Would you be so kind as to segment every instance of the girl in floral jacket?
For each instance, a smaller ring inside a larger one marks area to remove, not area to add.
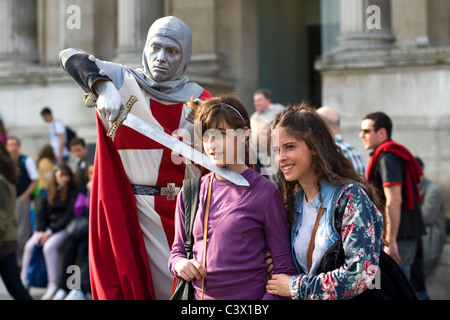
[[[299,299],[338,300],[355,297],[371,287],[377,273],[383,234],[383,216],[379,209],[379,201],[373,188],[359,175],[355,172],[351,163],[343,154],[335,142],[331,132],[319,114],[305,103],[298,106],[290,107],[278,115],[272,124],[275,157],[280,169],[278,175],[280,186],[290,217],[292,254],[298,270],[299,274],[293,277],[282,274],[274,274],[266,287],[268,293]],[[323,270],[323,258],[338,241],[342,241],[345,262],[332,270]]]

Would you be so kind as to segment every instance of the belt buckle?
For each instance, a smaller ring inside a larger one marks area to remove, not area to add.
[[[166,196],[166,199],[169,200],[174,200],[177,195],[179,194],[181,188],[180,187],[176,187],[176,184],[174,183],[169,183],[168,182],[167,187],[162,187],[161,190],[161,196]]]

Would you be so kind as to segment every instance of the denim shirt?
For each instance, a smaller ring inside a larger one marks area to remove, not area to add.
[[[293,250],[292,254],[294,262],[300,274],[291,278],[290,289],[292,299],[327,299],[331,300],[340,299],[348,299],[361,293],[371,286],[378,269],[383,227],[382,215],[369,198],[361,187],[353,184],[338,186],[322,181],[320,197],[316,199],[315,205],[317,210],[321,206],[326,208],[324,215],[320,221],[315,239],[325,239],[326,248],[331,247],[337,240],[342,239],[345,255],[345,263],[339,268],[326,273],[317,274],[305,274],[299,265]],[[291,234],[291,247],[293,247],[296,235],[301,226],[302,215],[303,189],[296,194],[297,208],[294,218]],[[337,203],[333,205],[333,198]]]
[[[339,238],[338,232],[334,229],[334,219],[335,215],[332,211],[335,206],[332,206],[332,198],[336,189],[339,187],[324,181],[321,186],[321,197],[316,197],[314,201],[315,211],[318,212],[319,208],[322,207],[326,209],[323,216],[320,221],[316,235],[316,239],[325,239],[325,244],[326,248],[331,247]],[[302,208],[303,210],[302,202],[304,198],[304,193],[302,188],[296,195],[297,209],[294,216],[293,226],[291,232],[291,245],[292,255],[294,259],[294,262],[298,270],[302,270],[302,269],[297,260],[294,250],[294,245],[296,236],[302,224]],[[320,204],[322,199],[323,205]],[[326,220],[330,223],[325,223]]]

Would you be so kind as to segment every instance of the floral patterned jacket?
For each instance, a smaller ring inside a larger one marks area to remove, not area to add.
[[[339,268],[326,273],[314,274],[305,274],[298,265],[294,252],[293,258],[301,274],[293,277],[290,282],[290,290],[292,299],[305,300],[338,300],[349,299],[358,295],[371,286],[378,270],[380,251],[382,247],[383,219],[381,214],[363,190],[359,186],[351,184],[343,188],[335,206],[332,205],[334,192],[340,188],[323,181],[321,189],[322,206],[327,208],[326,212],[320,222],[316,237],[323,237],[327,239],[326,244],[328,248],[341,236],[345,255],[345,263]],[[291,237],[295,235],[301,222],[301,213],[303,193],[301,189],[297,195],[297,211],[294,217],[294,224]],[[334,222],[336,227],[331,227]]]

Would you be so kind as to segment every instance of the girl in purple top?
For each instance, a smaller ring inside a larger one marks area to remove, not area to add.
[[[274,272],[294,275],[296,271],[290,251],[287,215],[280,193],[272,182],[248,167],[248,140],[250,121],[247,111],[240,101],[231,94],[210,99],[200,103],[191,103],[196,111],[196,120],[202,122],[203,149],[216,166],[226,167],[242,175],[249,183],[250,187],[238,186],[214,173],[206,174],[201,180],[198,210],[194,221],[193,234],[194,239],[192,260],[186,259],[185,244],[184,204],[182,191],[178,196],[175,221],[175,237],[169,261],[170,272],[176,277],[191,281],[194,287],[196,300],[204,299],[245,300],[272,299],[276,297],[266,293],[267,271],[265,256],[269,250],[272,254]],[[203,268],[204,252],[204,224],[205,206],[210,179],[212,179],[212,187],[209,216],[207,227],[206,264]],[[238,150],[245,144],[245,153]],[[202,277],[204,284],[202,295]]]

